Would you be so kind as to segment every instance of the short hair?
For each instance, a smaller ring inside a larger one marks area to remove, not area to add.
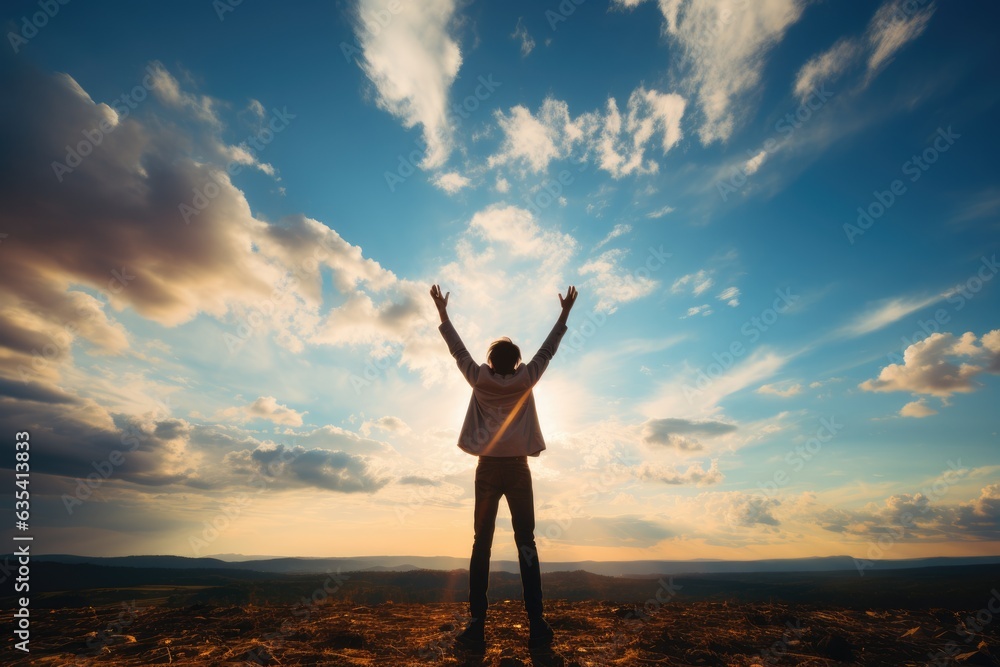
[[[494,371],[503,375],[513,373],[518,363],[521,359],[521,354],[518,346],[513,343],[508,337],[503,337],[492,342],[489,348],[487,357],[489,364]]]

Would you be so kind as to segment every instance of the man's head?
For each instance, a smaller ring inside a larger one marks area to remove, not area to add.
[[[505,375],[513,373],[521,358],[520,349],[509,338],[504,337],[494,341],[489,348],[487,358],[489,364],[495,373]]]

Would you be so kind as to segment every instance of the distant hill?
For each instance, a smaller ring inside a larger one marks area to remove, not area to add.
[[[382,556],[335,558],[305,558],[287,557],[241,560],[235,554],[230,561],[214,557],[195,558],[167,555],[154,555],[111,557],[93,557],[59,554],[31,556],[34,562],[49,562],[147,568],[249,570],[261,572],[295,574],[371,571],[407,571],[419,569],[449,571],[468,567],[468,558],[407,556]],[[542,562],[542,571],[546,573],[583,570],[596,574],[615,577],[646,577],[659,575],[784,572],[812,572],[857,571],[856,560],[847,556],[814,558],[737,561],[705,560],[681,561],[659,560],[615,561]],[[865,571],[1000,564],[1000,556],[961,558],[934,558],[872,561]],[[494,560],[491,565],[493,571],[515,573],[519,571],[517,561]]]
[[[439,571],[435,570],[341,572],[334,574],[288,574],[224,568],[180,569],[107,566],[75,563],[33,562],[31,573],[31,606],[43,609],[111,605],[135,601],[143,606],[174,607],[197,605],[279,605],[331,599],[359,604],[460,602],[468,598],[468,570]],[[666,575],[655,578],[609,577],[584,571],[543,573],[543,586],[546,598],[572,601],[601,600],[640,605],[655,600],[695,601],[774,602],[833,606],[856,609],[881,608],[904,609],[944,608],[949,609],[977,609],[983,605],[1000,573],[1000,565],[965,565],[961,566],[867,571],[861,577],[856,571],[780,573],[767,572]],[[498,572],[491,574],[490,595],[492,600],[521,598],[521,581],[517,574]],[[15,606],[11,581],[0,588],[0,610]]]

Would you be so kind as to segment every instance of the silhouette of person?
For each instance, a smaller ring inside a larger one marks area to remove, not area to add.
[[[546,369],[567,329],[566,323],[578,293],[574,286],[568,286],[565,299],[560,293],[561,313],[551,331],[531,361],[526,364],[521,363],[520,349],[508,338],[498,339],[489,346],[486,364],[476,365],[449,319],[447,309],[450,292],[443,295],[438,285],[433,285],[430,292],[441,318],[440,331],[461,372],[472,387],[472,395],[457,444],[463,451],[479,457],[475,479],[474,539],[470,563],[469,594],[470,622],[455,640],[461,647],[474,650],[485,650],[485,623],[488,604],[489,563],[496,519],[500,498],[505,495],[510,510],[522,584],[525,609],[529,618],[529,648],[543,649],[551,645],[554,634],[543,613],[540,567],[534,536],[534,507],[531,476],[526,457],[537,456],[545,447],[537,416],[532,389]]]

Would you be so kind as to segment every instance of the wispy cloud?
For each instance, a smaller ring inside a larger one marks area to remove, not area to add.
[[[687,274],[675,280],[671,287],[671,292],[678,293],[685,291],[690,286],[691,293],[696,296],[700,295],[710,288],[714,283],[711,272],[703,269],[691,274]]]
[[[796,383],[783,385],[775,384],[767,384],[763,385],[756,390],[756,393],[772,395],[784,398],[788,398],[799,394],[802,390],[801,384]]]
[[[953,292],[946,292],[941,294],[925,297],[898,297],[884,300],[875,304],[866,311],[857,316],[850,322],[839,329],[836,334],[840,336],[855,337],[867,334],[885,327],[913,313],[950,296]]]
[[[728,140],[735,129],[738,117],[744,114],[737,108],[759,84],[768,52],[782,40],[787,29],[799,20],[806,3],[801,0],[762,0],[755,2],[734,2],[730,0],[661,0],[659,6],[664,18],[664,31],[672,41],[681,47],[684,55],[685,85],[695,92],[702,116],[699,134],[703,144]],[[630,8],[637,6],[643,0],[616,0],[617,4]]]
[[[632,230],[632,226],[625,223],[620,223],[615,225],[609,233],[599,242],[595,245],[594,250],[597,250],[613,240],[631,232]]]
[[[674,207],[667,205],[657,209],[656,209],[646,214],[646,217],[650,219],[658,219],[663,217],[673,212],[675,209]]]
[[[727,305],[731,307],[738,307],[740,303],[739,299],[740,295],[740,291],[738,288],[730,286],[717,295],[718,300],[726,302]]]
[[[796,77],[793,92],[803,101],[822,85],[832,83],[867,56],[863,85],[870,83],[892,60],[896,53],[923,33],[936,9],[935,2],[917,3],[906,0],[887,0],[878,8],[868,24],[863,36],[841,38],[827,50],[812,58],[801,67]]]
[[[514,39],[520,40],[520,45],[521,55],[526,58],[532,51],[536,45],[535,41],[528,32],[527,28],[524,24],[523,17],[519,17],[515,30],[510,36]]]
[[[448,116],[448,101],[450,90],[462,63],[461,52],[449,29],[457,7],[456,0],[431,0],[419,3],[401,3],[394,0],[359,0],[356,32],[362,47],[362,68],[375,87],[379,106],[400,119],[407,128],[420,125],[427,148],[421,167],[431,169],[443,166],[452,149],[453,128]],[[379,16],[390,16],[383,26]]]

